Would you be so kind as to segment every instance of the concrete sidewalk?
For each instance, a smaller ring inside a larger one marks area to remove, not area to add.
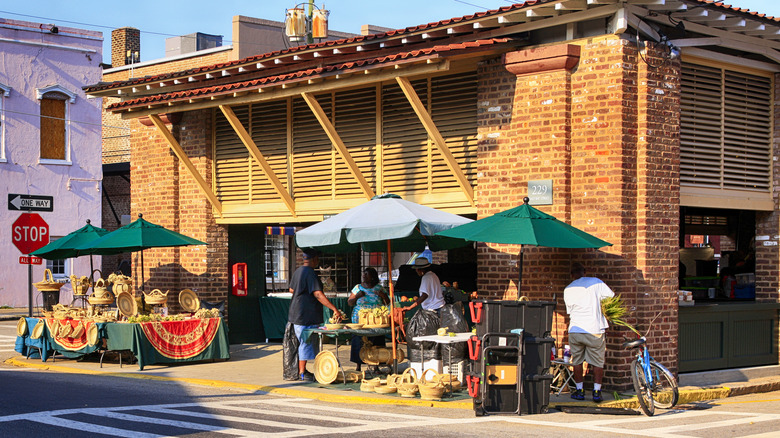
[[[384,404],[462,409],[469,410],[473,409],[470,398],[437,402],[349,390],[342,385],[336,384],[323,386],[297,382],[283,381],[282,376],[282,346],[278,344],[231,344],[231,359],[227,361],[164,365],[147,365],[143,371],[138,370],[137,365],[128,365],[126,358],[122,367],[115,356],[106,355],[102,368],[95,358],[82,361],[58,356],[44,363],[37,359],[27,359],[20,355],[6,361],[8,365],[62,372],[129,378],[157,380],[218,387],[248,392],[269,393],[341,403]],[[714,400],[736,395],[780,390],[780,366],[767,366],[732,370],[684,374],[680,376],[680,404],[698,401]],[[597,405],[601,407],[630,408],[639,409],[635,397],[604,391],[605,401]],[[598,406],[590,401],[590,391],[586,391],[586,401],[573,401],[568,393],[550,396],[550,408],[564,406]],[[17,319],[26,314],[26,309],[0,309],[0,319]],[[355,368],[348,360],[349,348],[341,347],[339,356],[347,371]],[[307,368],[313,371],[313,362]]]

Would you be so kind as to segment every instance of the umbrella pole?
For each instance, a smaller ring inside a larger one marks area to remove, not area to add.
[[[388,278],[390,298],[391,334],[393,365],[393,373],[397,375],[397,367],[398,363],[396,347],[396,334],[395,329],[394,306],[394,285],[392,279],[392,258],[391,241],[387,239],[387,248]]]
[[[145,295],[144,290],[145,292],[144,285],[144,273],[143,250],[141,250],[141,273],[140,271],[141,279],[141,300],[142,310],[145,311]]]
[[[517,291],[517,301],[518,299],[519,301],[522,296],[521,287],[522,283],[523,267],[523,258],[524,254],[523,251],[524,247],[521,243],[520,249],[519,266],[519,273]]]

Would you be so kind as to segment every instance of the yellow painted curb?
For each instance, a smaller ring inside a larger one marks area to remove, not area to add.
[[[239,389],[255,392],[261,392],[292,397],[302,397],[326,402],[383,405],[395,405],[429,407],[459,409],[473,409],[472,401],[461,401],[447,402],[427,401],[419,399],[405,399],[379,398],[323,393],[299,389],[279,388],[271,386],[256,385],[208,379],[180,378],[145,375],[134,373],[115,373],[78,369],[64,366],[50,365],[43,363],[29,363],[18,360],[21,356],[4,361],[9,365],[20,367],[54,371],[65,373],[85,374],[148,380],[180,382],[205,386]]]

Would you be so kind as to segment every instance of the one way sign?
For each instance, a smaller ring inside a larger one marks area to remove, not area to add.
[[[8,210],[34,211],[53,212],[53,196],[28,195],[26,194],[12,194],[8,193]]]

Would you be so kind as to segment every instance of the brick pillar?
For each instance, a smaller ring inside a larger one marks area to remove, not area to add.
[[[648,336],[654,358],[676,373],[678,360],[678,308],[677,304],[680,216],[680,184],[679,180],[680,154],[679,130],[680,108],[680,64],[678,60],[669,60],[669,53],[663,48],[656,50],[650,47],[639,56],[635,45],[626,45],[625,66],[636,66],[635,72],[626,68],[626,84],[637,83],[637,125],[636,152],[637,210],[636,267],[638,272],[636,293],[634,297],[635,319],[643,332],[652,321],[652,330]],[[627,367],[630,358],[623,356],[623,362]]]
[[[118,67],[130,64],[132,55],[137,53],[137,56],[131,61],[134,63],[140,62],[140,30],[128,27],[112,30],[111,59],[113,67]],[[128,50],[132,54],[128,57]]]
[[[132,212],[134,219],[140,211],[148,221],[202,241],[208,245],[148,249],[144,251],[144,263],[147,292],[157,288],[163,291],[170,290],[168,305],[174,313],[180,311],[177,296],[182,289],[189,288],[196,292],[201,300],[214,301],[225,299],[228,284],[227,249],[227,227],[216,225],[212,212],[211,205],[203,195],[194,179],[173,152],[154,126],[149,127],[135,121],[131,136],[134,151],[131,158]],[[189,158],[207,182],[211,181],[212,154],[211,149],[211,109],[184,113],[180,122],[166,125],[180,144]],[[140,261],[136,253],[133,258],[134,276],[139,282],[138,268]]]
[[[575,52],[568,43],[528,50],[505,56],[514,65],[506,68],[518,75],[509,82],[494,63],[484,62],[480,68],[478,216],[482,217],[521,204],[529,180],[552,179],[554,188],[553,205],[537,207],[578,228],[611,242],[614,246],[597,249],[526,248],[522,293],[532,299],[550,299],[557,293],[558,305],[553,333],[559,345],[565,343],[567,322],[561,293],[570,280],[568,267],[576,260],[585,264],[589,276],[600,277],[634,309],[634,322],[646,329],[653,316],[660,313],[651,336],[655,355],[676,369],[676,302],[669,302],[676,290],[679,213],[679,123],[679,65],[661,53],[648,55],[655,68],[640,65],[634,45],[616,35],[578,41],[580,62],[573,61]],[[479,291],[493,298],[515,297],[517,246],[479,244]],[[605,384],[621,389],[628,386],[630,353],[620,347],[625,330],[613,327],[609,331]]]

